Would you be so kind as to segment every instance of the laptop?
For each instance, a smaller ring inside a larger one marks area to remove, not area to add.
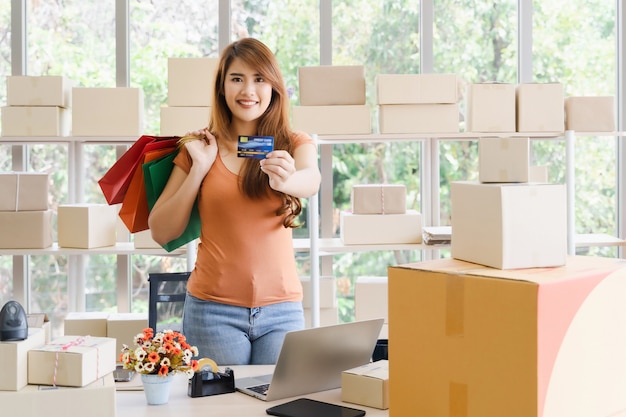
[[[380,318],[287,332],[273,373],[261,376],[235,379],[235,388],[239,391],[265,401],[270,401],[332,389],[341,387],[341,372],[369,363],[384,321]]]

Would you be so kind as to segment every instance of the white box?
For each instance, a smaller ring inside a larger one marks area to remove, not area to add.
[[[516,129],[516,92],[514,84],[502,83],[475,83],[469,85],[466,103],[467,107],[466,112],[466,132],[514,132]]]
[[[395,214],[377,215],[379,214],[361,215],[343,211],[340,215],[340,236],[344,244],[416,244],[422,242],[422,218],[421,214],[415,210],[407,210],[405,214]]]
[[[58,386],[54,388],[47,386],[29,385],[17,392],[0,392],[0,401],[2,405],[2,416],[33,417],[59,417],[78,416],[101,417],[111,417],[116,415],[116,405],[115,400],[116,388],[112,373],[82,388]]]
[[[582,132],[611,132],[616,130],[616,123],[615,100],[613,96],[583,96],[579,97],[567,97],[565,100],[566,124],[565,130],[572,130]]]
[[[452,217],[452,229],[451,252],[453,258],[501,269],[510,269],[561,266],[565,264],[567,252],[567,217],[565,187],[561,184],[533,184],[529,183],[515,184],[483,184],[476,182],[452,182],[451,187]]]
[[[356,184],[351,189],[351,211],[355,214],[402,214],[406,212],[406,186],[403,184]]]
[[[301,106],[358,105],[364,105],[366,101],[365,67],[361,65],[344,66],[334,65],[323,65],[319,66],[298,67],[299,97]]]
[[[378,106],[379,124],[380,133],[385,134],[420,133],[459,133],[459,109],[458,104],[398,104],[394,105],[388,104]]]
[[[303,131],[310,134],[371,134],[371,111],[369,105],[335,105],[333,106],[296,106],[292,107],[292,126],[294,130]]]
[[[40,347],[45,344],[45,331],[40,328],[29,328],[27,339],[20,341],[0,341],[0,369],[3,369],[0,373],[0,391],[18,391],[27,385],[28,379],[28,350]]]
[[[208,126],[211,111],[211,107],[164,107],[160,108],[160,136],[183,136],[188,132],[197,130],[202,128]]]
[[[139,88],[130,88],[119,87],[115,88],[72,88],[73,109],[72,124],[72,136],[139,136],[143,133],[144,115],[144,108],[143,91]]]
[[[207,107],[213,105],[214,87],[219,58],[211,58],[201,57],[199,58],[168,58],[168,105],[173,107],[178,106],[186,107],[191,106]],[[200,128],[208,124],[208,120],[204,124],[197,126],[193,126],[193,130]]]
[[[51,106],[67,108],[72,108],[71,94],[71,90],[74,83],[70,80],[63,76],[7,76],[7,106]]]
[[[384,318],[384,323],[388,323],[388,292],[387,277],[374,277],[362,276],[357,278],[355,285],[355,319],[358,321],[380,318]]]
[[[389,409],[389,371],[388,360],[381,360],[366,364],[362,366],[343,371],[341,377],[341,400],[347,402],[380,409]]]
[[[336,291],[336,280],[334,276],[319,276],[319,308],[333,308],[337,306]],[[303,308],[312,308],[311,298],[312,300],[311,291],[311,282],[310,277],[300,277],[301,284],[303,288]]]
[[[86,249],[109,246],[114,246],[116,242],[116,232],[117,210],[115,206],[110,206],[106,204],[93,204],[84,203],[80,204],[58,205],[58,241],[59,247],[82,248]]]
[[[9,172],[5,173],[0,173],[0,196],[3,196],[0,200],[0,211],[44,211],[49,209],[49,205],[48,201],[49,195],[49,174],[45,173],[29,172]]]
[[[562,132],[564,128],[565,113],[564,108],[564,91],[562,83],[526,83],[524,84],[519,84],[516,89],[517,127],[517,132]]]
[[[529,138],[488,138],[479,138],[479,181],[483,183],[508,183],[529,182],[530,149]]]
[[[118,355],[115,351],[117,342],[113,338],[64,336],[54,340],[49,344],[28,351],[28,383],[32,385],[37,384],[83,387],[115,371]]]
[[[446,103],[457,103],[459,100],[456,74],[380,74],[376,76],[377,94],[377,104],[385,105],[388,104],[423,104]]]
[[[0,211],[0,249],[42,249],[50,247],[53,242],[53,215],[52,210],[47,210],[43,211],[20,211],[16,212]]]
[[[58,107],[13,106],[15,107],[6,106],[1,108],[2,130],[2,136],[34,137],[51,136],[70,136],[72,114],[70,109]]]

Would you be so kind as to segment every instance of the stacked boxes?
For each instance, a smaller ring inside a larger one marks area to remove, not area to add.
[[[300,106],[292,106],[292,124],[294,129],[313,134],[371,134],[371,114],[370,107],[366,104],[365,71],[364,66],[356,66],[322,66],[300,67],[298,72],[299,82]]]
[[[42,249],[52,246],[53,234],[52,224],[53,216],[48,203],[48,184],[49,178],[48,174],[23,172],[14,172],[12,173],[0,173],[0,193],[3,197],[0,203],[0,248],[5,249],[9,248],[20,249]]]
[[[72,88],[73,113],[72,122],[72,136],[138,136],[142,134],[144,121],[144,111],[143,90],[136,88],[117,87],[119,88]]]
[[[208,125],[214,93],[214,86],[218,62],[218,58],[168,58],[168,106],[161,107],[160,114],[160,131],[162,136],[183,136],[186,132],[196,130]]]
[[[418,133],[459,133],[459,112],[457,88],[457,78],[455,74],[381,74],[376,77],[377,91],[377,100],[379,115],[379,132],[385,134]]]
[[[2,128],[2,136],[69,136],[71,127],[71,109],[72,105],[71,96],[72,82],[62,76],[8,76],[7,81],[7,106],[1,108]]]
[[[352,187],[351,211],[342,211],[340,215],[340,235],[344,244],[403,244],[422,243],[422,220],[420,212],[406,209],[406,187],[402,185],[376,184],[374,185],[356,185]]]

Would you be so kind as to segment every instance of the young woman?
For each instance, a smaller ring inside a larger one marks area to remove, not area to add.
[[[308,135],[291,131],[288,119],[289,112],[286,88],[276,60],[269,48],[256,39],[246,38],[232,43],[222,52],[216,76],[213,107],[209,127],[183,138],[184,145],[174,162],[175,166],[167,185],[150,214],[149,223],[154,240],[162,244],[178,237],[184,229],[197,196],[202,225],[196,264],[189,278],[183,318],[183,331],[189,343],[198,347],[200,357],[209,357],[221,365],[275,363],[286,331],[304,328],[301,286],[297,272],[292,243],[292,230],[301,211],[300,198],[309,197],[318,191],[320,182],[316,146]],[[241,158],[236,155],[239,135],[274,136],[274,150],[263,159]]]

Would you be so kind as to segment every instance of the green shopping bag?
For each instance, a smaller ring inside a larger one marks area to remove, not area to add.
[[[179,151],[176,150],[171,153],[160,158],[149,162],[142,165],[149,211],[151,211],[166,185],[174,166],[173,161]],[[200,235],[201,223],[196,200],[191,212],[188,224],[181,236],[163,245],[164,249],[170,252],[199,237]]]

